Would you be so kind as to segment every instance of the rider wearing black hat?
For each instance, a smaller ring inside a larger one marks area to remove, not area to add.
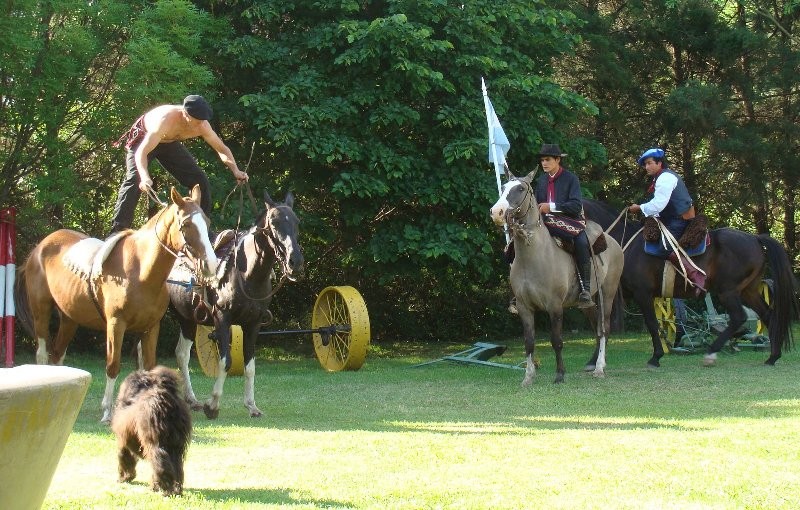
[[[562,153],[558,144],[543,144],[537,155],[544,170],[537,182],[535,195],[543,221],[552,235],[574,242],[574,255],[576,262],[581,290],[578,303],[579,309],[595,306],[590,292],[591,264],[591,257],[588,237],[585,231],[585,220],[582,203],[582,192],[578,176],[562,166],[561,161],[567,154]]]

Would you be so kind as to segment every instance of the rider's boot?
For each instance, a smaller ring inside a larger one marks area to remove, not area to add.
[[[694,293],[695,297],[701,297],[706,291],[706,275],[696,269],[686,257],[673,252],[671,252],[668,257],[669,261],[673,264],[678,272],[681,272],[681,261],[686,271],[686,275],[691,284],[694,286]]]
[[[577,307],[580,308],[589,308],[595,306],[590,292],[591,272],[591,262],[586,262],[582,263],[578,263],[578,276],[581,289],[579,296]]]

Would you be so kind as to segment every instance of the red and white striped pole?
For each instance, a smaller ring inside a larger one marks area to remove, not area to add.
[[[5,348],[5,365],[8,369],[14,366],[14,359],[15,341],[14,334],[15,312],[14,294],[15,272],[16,268],[15,261],[15,248],[16,242],[15,219],[16,211],[14,207],[0,210],[0,261],[2,277],[0,281],[4,282],[4,287],[0,286],[0,294],[5,295],[0,300],[0,309],[3,313],[2,323],[3,327],[0,332],[4,333],[0,338],[4,340]]]

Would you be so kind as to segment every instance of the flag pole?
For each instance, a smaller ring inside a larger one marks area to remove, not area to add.
[[[483,76],[481,78],[481,83],[489,136],[489,142],[493,157],[493,161],[495,169],[496,181],[499,197],[502,191],[501,176],[501,164],[498,157],[498,152],[494,137],[494,131],[492,127],[491,109],[487,90]],[[504,225],[504,232],[506,240],[506,244],[510,242],[510,238],[507,225]],[[505,157],[501,151],[499,151],[504,163],[505,165]]]

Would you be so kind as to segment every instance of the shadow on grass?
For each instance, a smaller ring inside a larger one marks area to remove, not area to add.
[[[241,503],[291,505],[311,505],[317,508],[356,508],[351,505],[339,501],[323,499],[299,498],[295,496],[298,491],[294,490],[285,490],[246,488],[224,489],[198,489],[184,488],[184,495],[190,496],[195,495],[199,498],[209,501],[223,502],[228,504],[237,502]]]

